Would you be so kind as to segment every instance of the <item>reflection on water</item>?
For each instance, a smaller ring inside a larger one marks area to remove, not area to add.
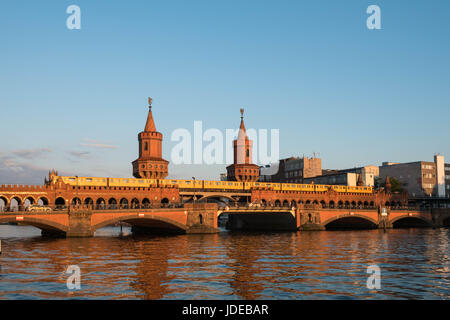
[[[124,229],[123,236],[119,236],[119,228],[109,227],[99,230],[94,238],[49,239],[41,237],[38,229],[21,226],[0,225],[0,236],[3,246],[3,253],[0,257],[0,299],[53,299],[80,298],[105,299],[450,299],[450,286],[449,229],[420,229],[353,231],[281,233],[223,233],[207,235],[149,236],[132,236],[128,228]],[[81,269],[81,291],[69,291],[66,286],[67,276],[64,272],[69,265],[78,265]],[[366,288],[368,265],[378,264],[381,269],[381,290],[370,290]]]

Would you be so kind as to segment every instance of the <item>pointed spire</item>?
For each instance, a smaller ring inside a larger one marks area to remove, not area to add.
[[[391,185],[390,181],[389,176],[387,176],[385,182],[385,188],[389,193],[391,189]]]
[[[239,141],[248,139],[246,133],[246,129],[245,127],[243,118],[244,110],[243,108],[240,109],[241,115],[241,121],[239,130],[237,140],[239,140]]]
[[[148,99],[149,107],[149,111],[148,115],[147,120],[144,131],[147,132],[155,132],[156,130],[156,129],[153,118],[151,109],[152,107],[152,99],[150,96]]]
[[[243,130],[244,132],[246,131],[243,119],[244,109],[242,108],[240,109],[241,117],[240,130]]]

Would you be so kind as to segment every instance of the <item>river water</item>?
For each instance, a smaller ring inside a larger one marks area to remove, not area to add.
[[[220,234],[163,236],[133,236],[128,228],[124,228],[121,236],[119,227],[109,227],[99,230],[93,238],[50,239],[41,237],[39,229],[23,226],[0,225],[0,236],[3,252],[0,256],[0,299],[216,299],[450,299],[450,229],[396,229],[385,232],[381,230],[280,233],[233,233],[222,230]],[[69,290],[66,283],[70,275],[65,272],[70,264],[79,266],[81,289]],[[369,275],[366,268],[376,264],[380,269],[380,289],[366,287]]]

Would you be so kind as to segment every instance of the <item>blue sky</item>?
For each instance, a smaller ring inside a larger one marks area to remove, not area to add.
[[[144,127],[147,114],[147,97],[152,96],[156,128],[164,134],[163,154],[170,161],[170,134],[179,127],[192,131],[194,120],[202,120],[204,128],[237,128],[239,124],[239,108],[246,107],[246,128],[265,129],[280,129],[280,157],[320,154],[324,168],[343,168],[372,164],[379,165],[383,161],[405,162],[431,159],[436,151],[450,158],[450,1],[365,1],[361,0],[329,1],[65,1],[39,1],[2,0],[0,7],[0,103],[2,119],[0,127],[0,183],[41,183],[47,170],[53,167],[66,174],[131,177],[131,163],[137,156],[137,135]],[[169,166],[172,176],[217,179],[225,166]],[[73,3],[81,7],[81,30],[66,29],[66,8]],[[373,3],[380,7],[382,30],[368,30],[366,8]]]

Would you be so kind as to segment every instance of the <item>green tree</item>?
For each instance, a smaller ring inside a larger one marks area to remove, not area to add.
[[[403,190],[403,186],[402,182],[397,179],[393,177],[390,177],[389,180],[390,180],[391,188],[391,192],[400,192],[400,194]],[[374,183],[375,190],[376,189],[384,188],[385,186],[385,179],[383,179],[380,177],[376,177]]]

